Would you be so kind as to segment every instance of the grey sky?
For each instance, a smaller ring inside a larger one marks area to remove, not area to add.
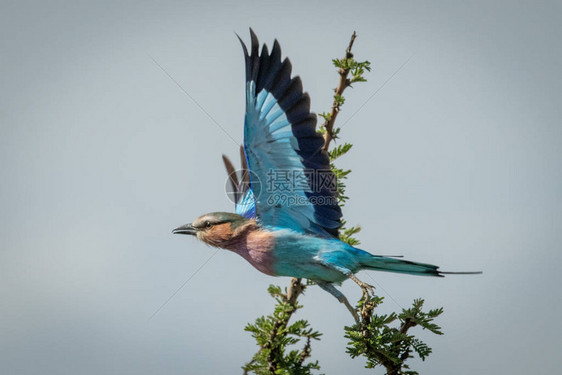
[[[558,368],[561,302],[562,172],[561,168],[562,8],[559,2],[444,1],[422,2],[325,1],[293,2],[201,2],[4,1],[0,3],[0,200],[0,374],[217,374],[236,373],[255,351],[253,340],[242,330],[245,324],[271,311],[272,302],[265,292],[268,284],[289,282],[264,276],[235,254],[220,251],[151,321],[149,317],[214,251],[193,239],[171,235],[170,230],[207,211],[234,210],[224,193],[225,176],[219,154],[237,155],[237,146],[151,61],[153,57],[237,142],[241,141],[244,109],[243,56],[234,31],[247,41],[249,25],[268,45],[277,37],[312,99],[314,112],[327,111],[337,78],[329,61],[341,55],[354,29],[359,36],[354,47],[357,58],[373,62],[367,83],[350,90],[339,120],[343,124],[406,60],[411,59],[342,129],[342,138],[356,146],[340,165],[354,169],[347,187],[351,199],[343,211],[348,222],[362,224],[361,247],[375,253],[402,253],[409,259],[442,265],[445,270],[484,270],[484,276],[435,279],[369,272],[386,300],[380,311],[393,311],[421,296],[429,307],[444,306],[443,337],[421,334],[435,351],[426,362],[415,362],[414,368],[425,374],[555,373]],[[342,326],[350,323],[350,315],[332,296],[312,287],[302,301],[305,307],[299,314],[325,335],[312,349],[326,374],[368,374],[361,361],[347,358]],[[348,281],[341,288],[352,299],[359,298],[360,289]]]

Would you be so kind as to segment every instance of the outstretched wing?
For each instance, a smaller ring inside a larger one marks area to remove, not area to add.
[[[303,93],[300,77],[291,77],[291,65],[288,59],[281,60],[281,52],[279,44],[275,41],[270,54],[265,44],[259,54],[259,42],[251,28],[251,49],[250,54],[241,39],[245,55],[246,69],[246,108],[244,132],[244,149],[249,170],[257,217],[265,225],[289,228],[296,231],[324,236],[337,236],[342,214],[337,201],[336,179],[330,168],[328,153],[323,150],[324,139],[316,130],[316,116],[310,112],[310,100],[308,94]]]

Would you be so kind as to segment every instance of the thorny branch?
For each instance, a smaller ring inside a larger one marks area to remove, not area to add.
[[[342,103],[337,98],[342,96],[343,93],[346,88],[351,85],[351,80],[347,78],[351,69],[341,67],[339,70],[340,80],[338,85],[334,91],[335,92],[334,99],[329,116],[326,117],[322,127],[326,130],[324,137],[325,142],[323,148],[327,152],[329,148],[330,142],[337,137],[333,131],[334,124]],[[357,36],[356,32],[354,30],[346,52],[345,59],[350,59],[354,57],[351,51],[353,44]]]
[[[359,303],[363,302],[360,309],[360,316],[361,320],[360,324],[362,336],[365,338],[366,351],[366,355],[375,357],[387,370],[387,375],[399,375],[402,368],[402,364],[397,364],[388,358],[383,352],[372,345],[371,340],[373,332],[369,327],[374,310],[377,306],[377,304],[371,300],[369,295],[365,294],[364,293]],[[417,325],[412,320],[408,318],[400,325],[400,332],[405,335],[407,334],[408,330]],[[403,343],[403,340],[398,340],[393,343],[391,351],[398,354]],[[410,356],[411,349],[409,347],[401,356],[402,363]]]
[[[275,374],[279,367],[278,359],[283,355],[279,352],[280,348],[271,344],[276,342],[276,336],[280,330],[286,328],[294,312],[299,308],[298,303],[298,296],[305,291],[306,285],[302,284],[300,278],[292,278],[290,284],[287,294],[282,294],[278,295],[283,299],[283,301],[289,304],[291,308],[287,310],[284,319],[277,319],[273,327],[269,340],[262,348],[262,350],[269,350],[268,361],[270,374]],[[310,350],[310,346],[308,345],[308,350]],[[304,356],[303,361],[307,358]],[[307,344],[309,344],[309,338]]]
[[[273,375],[278,373],[279,369],[285,369],[287,363],[283,363],[285,355],[284,354],[285,345],[281,344],[291,330],[289,326],[289,322],[294,313],[302,306],[298,306],[298,297],[306,290],[306,285],[302,283],[301,278],[292,278],[288,290],[283,294],[280,289],[270,289],[270,293],[278,299],[278,306],[282,306],[282,313],[278,314],[274,313],[271,317],[273,324],[268,331],[267,339],[262,343],[258,352],[250,362],[243,366],[244,374],[248,374],[251,371],[255,371],[255,366],[261,354],[267,364],[267,368],[266,372]],[[306,342],[296,361],[297,366],[302,368],[306,359],[310,357],[311,351],[311,338],[317,338],[317,335],[311,331],[302,333],[306,338]]]
[[[292,278],[291,280],[289,289],[287,295],[287,302],[294,306],[296,311],[297,301],[298,297],[303,293],[306,288],[306,285],[302,283],[302,279],[298,278]]]
[[[423,361],[433,351],[425,343],[407,332],[413,327],[419,326],[441,336],[441,328],[432,321],[443,312],[442,308],[430,310],[426,312],[422,310],[424,301],[420,299],[415,299],[412,308],[402,309],[402,313],[395,313],[380,315],[374,313],[375,308],[382,303],[383,298],[364,294],[357,306],[361,317],[360,322],[350,327],[346,327],[346,338],[351,339],[346,350],[353,358],[361,356],[367,358],[367,368],[373,368],[379,365],[385,367],[387,375],[419,374],[410,369],[407,359],[412,357],[415,352]],[[394,327],[390,324],[400,321],[399,327]]]

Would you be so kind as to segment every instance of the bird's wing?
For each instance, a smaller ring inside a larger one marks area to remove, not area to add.
[[[223,161],[227,172],[231,190],[235,205],[235,212],[240,215],[248,219],[252,219],[256,217],[255,202],[253,192],[250,187],[250,177],[243,148],[241,145],[240,150],[242,165],[241,170],[236,170],[229,158],[223,155]]]
[[[275,41],[270,54],[265,44],[259,54],[259,41],[254,33],[250,28],[251,38],[251,53],[240,39],[245,54],[246,76],[246,107],[244,133],[244,148],[247,164],[250,171],[251,188],[255,202],[255,211],[259,220],[266,225],[289,228],[300,232],[326,236],[337,236],[342,214],[337,201],[337,186],[335,176],[331,170],[327,152],[323,150],[324,141],[322,135],[316,131],[316,115],[310,112],[310,100],[308,94],[303,93],[300,77],[291,77],[291,65],[288,59],[281,60],[281,52],[279,44]]]

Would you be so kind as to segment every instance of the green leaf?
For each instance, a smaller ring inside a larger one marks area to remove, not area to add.
[[[326,112],[321,112],[323,113],[319,113],[318,116],[322,117],[326,122],[330,121],[332,116],[331,115],[330,113]]]
[[[333,97],[335,102],[337,106],[342,106],[344,103],[345,102],[345,98],[343,96],[336,94]]]
[[[341,156],[345,155],[352,147],[353,145],[349,143],[344,143],[343,145],[339,145],[333,148],[329,152],[330,161],[334,161],[335,160]]]

